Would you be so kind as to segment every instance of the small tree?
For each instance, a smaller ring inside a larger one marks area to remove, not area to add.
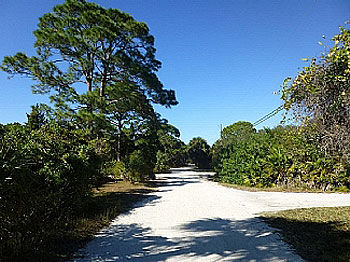
[[[250,122],[243,121],[239,121],[224,128],[221,135],[221,138],[215,142],[212,149],[213,157],[212,155],[213,161],[213,165],[215,169],[220,170],[222,167],[222,163],[223,159],[227,158],[235,149],[236,144],[246,140],[256,133],[256,131],[253,126]]]
[[[27,114],[27,120],[28,118],[27,125],[30,130],[37,130],[47,122],[45,116],[45,115],[41,110],[39,105],[31,106],[32,110],[30,114]]]
[[[200,137],[196,137],[191,140],[188,145],[188,155],[190,160],[199,168],[210,168],[211,166],[211,157],[210,146],[208,145],[206,140]]]
[[[167,165],[170,167],[180,167],[185,165],[187,159],[186,144],[179,139],[180,135],[180,131],[175,127],[167,123],[163,123],[158,131],[159,140],[160,144],[160,148],[159,150],[167,161]],[[160,162],[165,162],[162,158]]]

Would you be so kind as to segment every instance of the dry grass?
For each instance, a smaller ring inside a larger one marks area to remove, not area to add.
[[[113,182],[109,182],[105,183],[102,187],[96,188],[93,189],[93,193],[96,195],[108,193],[112,192],[117,193],[121,193],[125,192],[129,193],[142,190],[153,191],[151,190],[156,190],[156,186],[152,181],[148,182],[138,183],[132,183],[127,181],[119,180],[121,181]]]
[[[295,248],[296,252],[303,258],[308,261],[332,261],[346,262],[350,261],[350,207],[334,207],[330,208],[316,208],[298,209],[282,211],[275,213],[266,213],[261,217],[271,226],[278,229],[284,240]]]
[[[93,238],[95,234],[103,228],[109,225],[112,220],[122,213],[129,210],[137,202],[147,197],[152,192],[156,191],[156,186],[152,182],[146,183],[138,183],[134,184],[126,181],[120,181],[116,182],[109,182],[93,190],[92,195],[86,200],[69,227],[68,227],[63,231],[52,236],[52,240],[46,246],[48,247],[45,253],[31,261],[40,261],[51,262],[64,261],[74,257],[75,252]]]

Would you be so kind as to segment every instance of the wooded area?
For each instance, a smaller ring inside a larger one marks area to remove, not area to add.
[[[48,238],[69,225],[73,217],[80,212],[84,201],[91,193],[91,189],[102,183],[106,177],[121,178],[131,181],[139,181],[154,178],[154,171],[168,169],[169,165],[176,166],[184,165],[184,143],[179,140],[180,132],[154,111],[153,105],[158,104],[169,107],[177,104],[174,91],[165,89],[155,74],[162,64],[155,57],[154,39],[145,23],[135,21],[133,17],[116,9],[106,9],[94,3],[75,0],[68,0],[64,4],[55,6],[52,12],[44,15],[39,20],[38,29],[34,32],[37,55],[30,57],[23,53],[5,57],[0,68],[12,76],[21,75],[33,80],[32,93],[50,95],[51,105],[40,104],[33,107],[26,124],[9,124],[0,126],[0,160],[1,174],[0,185],[1,199],[0,214],[0,258],[12,260],[21,253],[30,252],[40,249]]]
[[[171,167],[180,167],[192,162],[200,169],[214,168],[216,181],[255,187],[281,187],[344,191],[350,191],[350,30],[342,27],[340,33],[333,37],[334,45],[328,52],[316,58],[293,79],[287,78],[283,86],[282,97],[287,125],[257,130],[248,122],[240,121],[224,128],[220,137],[211,148],[204,138],[195,137],[186,145],[180,138],[180,131],[155,111],[154,105],[170,107],[178,104],[173,90],[165,89],[156,74],[162,63],[155,58],[154,38],[145,23],[136,21],[133,17],[117,9],[108,9],[83,0],[67,0],[64,4],[55,6],[52,12],[44,15],[39,20],[38,28],[34,31],[36,55],[31,57],[21,52],[4,58],[0,68],[12,77],[20,75],[32,80],[32,93],[50,96],[51,104],[34,104],[25,124],[13,123],[0,126],[0,259],[12,261],[21,253],[37,251],[43,247],[43,243],[63,228],[69,227],[72,220],[81,211],[87,197],[109,177],[136,182],[154,179],[157,172],[168,172]]]

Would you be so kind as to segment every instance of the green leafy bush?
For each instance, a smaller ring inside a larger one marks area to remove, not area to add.
[[[149,162],[145,156],[144,157],[144,152],[140,150],[136,150],[133,152],[128,156],[128,160],[126,166],[127,173],[126,174],[126,179],[133,182],[143,181],[150,178],[153,178],[154,174],[153,173],[153,164]]]
[[[213,149],[213,161],[216,174],[215,180],[219,181],[249,186],[262,187],[280,186],[287,187],[304,187],[312,189],[331,190],[339,188],[349,188],[349,177],[350,171],[349,166],[335,158],[325,155],[319,147],[314,137],[307,136],[303,133],[301,128],[288,127],[277,127],[273,129],[266,129],[258,132],[254,131],[247,133],[245,127],[243,131],[245,135],[226,136],[217,141]]]
[[[60,126],[56,123],[49,123],[36,130],[31,130],[25,126],[13,124],[0,127],[0,233],[1,237],[0,252],[1,256],[10,260],[24,252],[39,252],[45,244],[45,240],[49,235],[68,223],[90,190],[91,186],[96,180],[100,161],[95,152],[81,136]]]
[[[120,161],[119,161],[115,163],[112,169],[112,173],[114,176],[114,178],[124,178],[126,176],[127,172],[127,170],[124,162]]]
[[[154,170],[154,172],[159,173],[164,172],[168,172],[170,170],[170,166],[169,165],[170,161],[167,153],[161,152],[163,151],[158,151],[157,154],[157,161]]]

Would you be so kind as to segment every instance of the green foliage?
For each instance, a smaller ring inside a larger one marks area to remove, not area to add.
[[[236,123],[235,123],[224,128],[221,135],[221,139],[223,140],[238,139],[242,139],[245,137],[249,136],[257,131],[253,128],[253,126],[250,122],[240,121]]]
[[[191,140],[187,146],[188,156],[190,161],[195,164],[198,168],[202,169],[210,168],[211,166],[211,149],[206,140],[200,137],[196,137]]]
[[[214,145],[212,151],[213,149],[213,163],[214,167],[221,169],[223,164],[222,161],[224,159],[226,159],[232,150],[232,147],[240,141],[247,139],[256,132],[251,123],[242,121],[238,121],[240,122],[235,123],[224,128],[222,132],[221,137]]]
[[[293,119],[309,128],[307,131],[315,133],[319,144],[325,153],[334,157],[340,156],[344,161],[350,162],[350,135],[349,131],[350,121],[350,39],[350,29],[340,27],[340,33],[333,37],[334,45],[327,53],[318,58],[313,58],[311,64],[303,68],[294,79],[286,78],[283,89],[282,97],[285,109],[292,113]]]
[[[127,171],[126,168],[125,163],[121,161],[117,161],[113,159],[114,160],[109,161],[104,163],[102,169],[101,168],[101,173],[106,177],[110,177],[114,179],[124,179],[126,176]]]
[[[126,179],[133,182],[143,181],[147,179],[154,178],[153,171],[154,165],[148,161],[147,162],[147,157],[145,156],[143,151],[139,150],[135,150],[135,151],[131,153],[128,157],[126,166],[127,168]]]
[[[28,128],[32,130],[37,130],[47,122],[44,112],[42,112],[39,105],[35,105],[37,106],[32,106],[32,110],[30,114],[27,114],[27,120],[28,118],[27,124]]]
[[[187,159],[186,144],[179,139],[180,131],[175,127],[167,123],[162,123],[159,130],[157,132],[159,139],[159,149],[157,153],[157,160],[155,170],[155,172],[165,172],[169,171],[170,167],[178,167],[185,166]]]
[[[170,170],[169,161],[170,163],[169,157],[168,159],[168,154],[164,153],[163,152],[159,150],[157,153],[157,161],[154,170],[154,172],[158,173],[167,172]]]
[[[350,167],[339,161],[339,159],[326,156],[321,150],[313,137],[306,137],[301,128],[286,126],[288,127],[277,127],[273,129],[267,129],[241,137],[232,137],[228,139],[224,137],[216,142],[213,148],[214,167],[216,172],[216,180],[224,182],[242,185],[260,187],[282,186],[285,187],[304,187],[324,190],[335,189],[344,187],[349,188],[349,181]]]
[[[56,231],[68,222],[70,217],[74,215],[75,210],[89,193],[92,185],[98,177],[98,169],[100,161],[93,148],[79,134],[61,127],[55,123],[49,123],[36,130],[32,130],[27,126],[12,124],[1,126],[0,139],[0,233],[1,237],[0,254],[5,257],[12,259],[22,252],[28,252],[35,248],[34,253],[43,246],[45,240],[51,232]]]
[[[127,172],[126,166],[125,166],[124,162],[120,161],[119,161],[115,163],[112,169],[112,174],[113,174],[115,178],[124,178],[126,176]]]

